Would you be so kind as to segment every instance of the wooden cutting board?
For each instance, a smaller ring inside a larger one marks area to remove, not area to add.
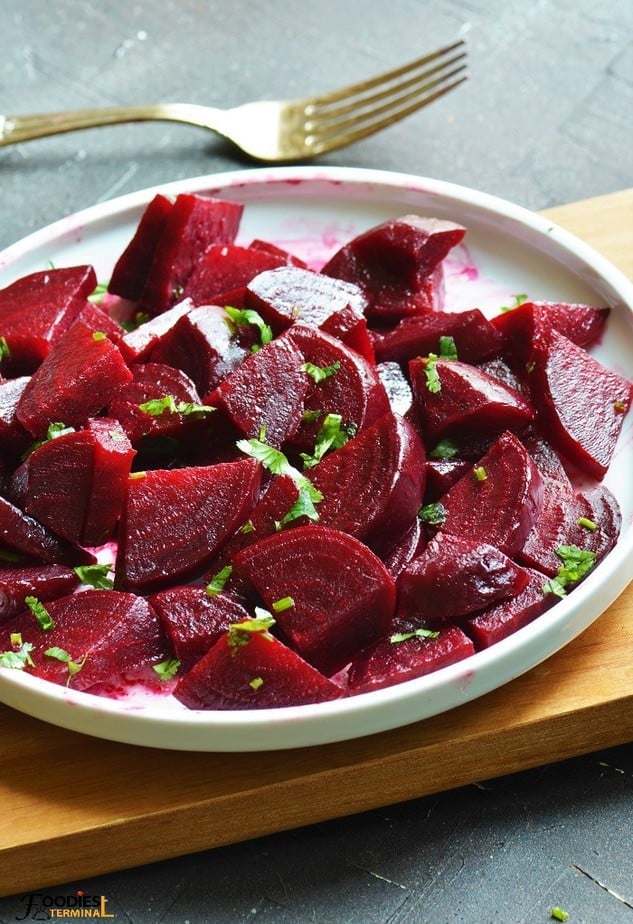
[[[502,689],[446,714],[407,727],[358,740],[320,747],[259,754],[186,754],[111,743],[58,729],[0,705],[0,896],[16,894],[367,810],[582,754],[633,740],[633,589],[632,584],[597,622],[564,650]],[[547,215],[591,244],[627,274],[633,277],[633,189],[547,211]]]

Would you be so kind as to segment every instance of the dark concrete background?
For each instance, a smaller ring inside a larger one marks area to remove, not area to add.
[[[55,4],[41,0],[0,3],[0,113],[18,113],[112,104],[178,100],[227,106],[258,97],[302,96],[367,77],[463,35],[468,38],[471,80],[457,92],[380,135],[321,159],[326,164],[382,168],[436,177],[485,190],[535,210],[632,186],[633,7],[623,0],[429,0],[346,0],[243,2],[223,0],[112,0]],[[255,920],[272,924],[533,924],[548,921],[554,904],[570,911],[570,924],[631,924],[633,920],[633,748],[625,747],[358,816],[72,885],[106,895],[118,921],[140,923],[236,924]],[[0,150],[0,248],[77,209],[154,184],[248,165],[221,140],[200,130],[166,123],[93,130]],[[0,900],[0,922],[14,921],[22,912],[15,898]]]

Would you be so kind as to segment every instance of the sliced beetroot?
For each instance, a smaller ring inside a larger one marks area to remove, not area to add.
[[[286,255],[231,244],[217,244],[210,247],[198,262],[188,279],[184,288],[183,297],[191,299],[195,305],[221,304],[214,299],[226,292],[246,286],[259,273],[289,264]]]
[[[21,425],[35,437],[44,437],[51,422],[61,422],[68,426],[79,426],[105,408],[119,387],[133,377],[119,350],[104,334],[92,330],[77,321],[57,343],[31,378],[21,397],[16,410],[16,416]]]
[[[180,680],[173,695],[190,709],[207,710],[274,708],[330,701],[341,697],[343,691],[273,636],[264,631],[240,630],[239,624],[221,638],[195,666]]]
[[[108,286],[108,291],[131,301],[138,301],[142,294],[153,259],[155,250],[173,207],[173,201],[158,193],[148,204],[141,217],[135,233],[115,264]]]
[[[368,314],[396,319],[429,307],[428,283],[431,276],[451,249],[463,239],[466,229],[452,222],[415,215],[406,215],[399,218],[389,220],[359,235],[340,249],[322,268],[323,274],[358,284],[370,301]]]
[[[512,557],[521,549],[541,510],[543,494],[543,479],[529,453],[514,434],[505,431],[495,442],[479,463],[458,480],[440,500],[446,511],[446,518],[441,528],[444,532],[476,542],[488,542]]]
[[[404,363],[418,356],[425,356],[431,353],[439,354],[440,337],[453,337],[459,358],[466,363],[478,363],[496,356],[502,343],[502,336],[480,310],[476,308],[458,312],[428,311],[404,318],[390,329],[373,331],[374,350],[378,362],[390,361]]]
[[[521,434],[521,441],[535,462],[542,475],[569,484],[570,479],[559,455],[550,443],[539,433],[537,428],[529,428]]]
[[[0,450],[5,456],[13,461],[18,458],[31,442],[32,438],[17,420],[16,411],[19,401],[29,381],[30,376],[23,376],[0,382]]]
[[[380,560],[363,544],[347,534],[318,524],[282,531],[241,551],[234,559],[235,570],[253,585],[267,608],[273,613],[284,636],[303,658],[329,676],[344,666],[354,654],[375,641],[386,632],[393,614],[395,602],[395,583]]]
[[[555,598],[550,594],[546,594],[543,589],[544,579],[540,572],[528,569],[529,581],[523,590],[513,599],[503,601],[465,619],[462,624],[464,631],[472,640],[477,650],[487,648],[512,634],[530,623],[553,605]]]
[[[152,664],[161,662],[168,654],[158,618],[145,599],[128,593],[92,590],[64,596],[45,604],[53,627],[44,630],[31,610],[25,610],[4,624],[2,634],[7,649],[11,633],[19,633],[23,641],[34,645],[31,654],[34,665],[28,669],[37,676],[62,685],[71,685],[74,689],[108,693],[127,680],[137,678]]]
[[[528,573],[498,549],[488,543],[439,532],[429,542],[422,554],[413,559],[400,574],[397,581],[398,615],[409,619],[417,618],[434,623],[444,623],[482,609],[500,601],[509,599],[521,592],[528,582]]]
[[[248,354],[247,349],[242,345],[223,308],[213,305],[206,305],[191,310],[181,317],[173,327],[163,335],[150,353],[151,361],[166,364],[182,370],[192,379],[201,395],[206,395],[241,364]]]
[[[81,534],[79,540],[82,545],[90,547],[99,546],[113,537],[120,517],[127,488],[127,483],[135,453],[125,433],[116,421],[108,418],[102,418],[87,421],[87,430],[93,439],[92,464],[92,474]]]
[[[473,654],[475,650],[472,642],[459,627],[449,626],[427,636],[411,634],[411,637],[394,643],[388,638],[381,640],[378,644],[357,656],[352,662],[348,674],[348,692],[353,695],[377,690],[420,677],[457,662]]]
[[[277,448],[298,430],[308,389],[308,378],[302,368],[304,358],[298,347],[289,340],[279,338],[267,344],[246,359],[205,398],[205,402],[222,409],[242,436],[249,438],[258,438],[264,428],[266,442]]]
[[[375,353],[366,318],[360,307],[350,304],[326,318],[319,326],[321,330],[335,337],[357,352],[373,366],[376,362]]]
[[[320,523],[350,534],[366,543],[380,555],[388,554],[413,522],[422,503],[425,486],[425,455],[423,446],[413,426],[405,418],[389,413],[340,448],[331,452],[310,471],[310,481],[324,496],[318,507]]]
[[[633,384],[622,376],[604,367],[592,356],[552,328],[547,337],[539,340],[531,354],[529,378],[533,403],[538,412],[541,427],[554,448],[585,473],[600,479],[605,475],[611,461],[624,420],[633,400]]]
[[[259,274],[247,285],[245,302],[249,307],[256,310],[277,331],[284,330],[296,321],[319,328],[333,315],[351,306],[358,312],[364,312],[367,302],[362,292],[356,285],[324,276],[314,271],[293,266],[285,266]]]
[[[233,532],[246,521],[259,494],[261,474],[260,466],[251,458],[238,461],[208,466],[149,471],[130,476],[126,500],[120,525],[116,567],[116,583],[119,588],[142,591],[159,589],[169,584],[180,582],[204,570]]]
[[[51,269],[24,276],[0,291],[0,330],[8,348],[0,363],[0,367],[4,373],[13,376],[31,373],[35,370],[75,319],[96,286],[97,281],[94,269],[87,265]]]
[[[44,602],[66,595],[79,585],[79,579],[74,570],[63,565],[41,565],[37,566],[0,568],[0,624],[25,609],[27,597],[34,597]]]
[[[457,360],[419,358],[410,361],[409,370],[415,405],[425,434],[431,442],[437,442],[442,436],[475,433],[499,433],[504,430],[520,431],[533,422],[535,415],[533,407],[519,392],[478,368]],[[429,378],[432,369],[434,379]]]
[[[162,336],[175,325],[180,318],[194,307],[190,300],[183,300],[155,317],[147,319],[145,315],[139,314],[144,320],[133,329],[124,335],[121,345],[122,354],[128,362],[146,362]]]
[[[359,432],[376,421],[390,410],[389,399],[375,367],[357,353],[349,349],[340,341],[320,330],[301,324],[296,324],[282,336],[295,345],[311,368],[316,367],[311,375],[306,371],[308,386],[304,407],[307,412],[293,438],[293,443],[306,450],[311,450],[324,419],[329,414],[336,414],[340,416],[344,425],[355,432]],[[319,378],[318,371],[328,370],[325,378]]]
[[[151,315],[159,314],[180,299],[185,286],[198,261],[212,244],[233,244],[239,227],[244,206],[238,203],[192,194],[180,194],[176,198],[165,222],[153,252],[153,257],[139,301],[139,308]]]
[[[53,564],[81,565],[95,563],[95,556],[74,544],[54,535],[44,525],[4,498],[0,496],[0,551],[7,550],[11,559],[16,554],[25,560]]]
[[[211,595],[203,588],[190,585],[182,585],[168,588],[152,595],[148,600],[159,618],[176,659],[180,661],[180,672],[184,673],[192,667],[233,624],[249,618],[249,613],[237,599],[226,593]]]

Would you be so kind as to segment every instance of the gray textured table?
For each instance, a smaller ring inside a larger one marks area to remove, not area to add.
[[[0,111],[15,113],[161,100],[231,105],[257,97],[300,96],[362,78],[412,58],[458,36],[468,36],[471,81],[454,94],[378,136],[324,159],[323,163],[389,169],[440,178],[495,193],[535,210],[613,191],[632,185],[633,11],[626,0],[510,2],[506,0],[437,0],[424,4],[410,0],[322,0],[318,5],[286,0],[263,2],[169,0],[46,3],[42,0],[0,3]],[[474,924],[547,922],[554,904],[570,911],[570,924],[633,923],[633,749],[624,747],[375,812],[49,890],[53,896],[78,889],[108,896],[108,911],[124,922],[231,922],[346,924]],[[0,150],[0,248],[70,212],[155,183],[246,166],[226,144],[201,130],[165,123],[94,130]],[[0,922],[24,919],[26,905],[17,897],[0,900]]]

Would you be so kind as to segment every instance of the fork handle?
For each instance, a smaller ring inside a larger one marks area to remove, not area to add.
[[[176,121],[212,129],[224,135],[225,111],[210,107],[191,104],[172,103],[122,107],[108,107],[102,108],[28,115],[0,115],[0,147],[48,136],[101,126],[144,121]]]

